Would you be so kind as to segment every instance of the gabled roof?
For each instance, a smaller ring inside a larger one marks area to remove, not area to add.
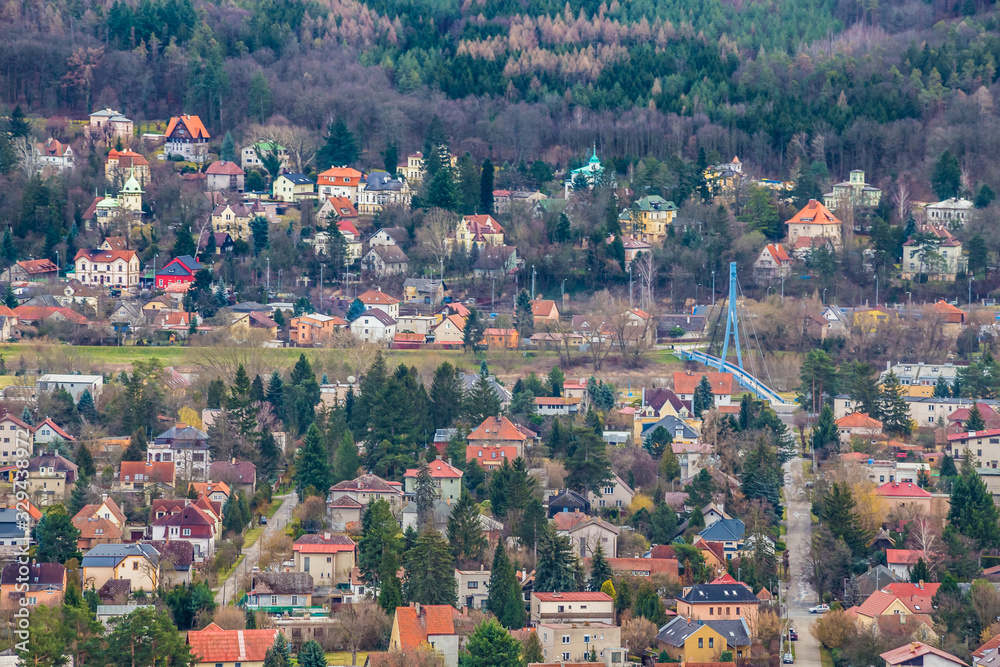
[[[557,531],[567,531],[583,520],[587,518],[587,515],[578,511],[572,512],[559,512],[554,515],[552,519],[552,523],[555,527]]]
[[[148,162],[144,156],[136,152],[129,150],[118,151],[112,148],[108,155],[108,161],[117,160],[119,168],[139,166],[148,166]]]
[[[39,274],[52,273],[56,272],[58,269],[57,265],[48,259],[40,259],[36,260],[27,260],[16,262],[17,266],[21,267],[24,271],[30,275],[35,275]]]
[[[604,520],[600,517],[590,516],[585,516],[582,520],[577,522],[570,528],[568,532],[573,533],[595,525],[599,529],[607,531],[616,535],[620,534],[620,528]]]
[[[194,503],[186,506],[178,513],[163,516],[153,522],[154,526],[189,527],[198,526],[215,528],[215,521],[207,515],[205,511],[198,507]]]
[[[787,225],[795,224],[840,225],[841,221],[821,203],[815,200],[810,200],[807,205],[795,214],[790,220],[786,221]]]
[[[763,252],[768,253],[776,264],[780,266],[780,265],[789,263],[791,260],[784,248],[781,244],[768,244],[765,248]]]
[[[692,586],[684,589],[677,599],[694,604],[725,602],[737,602],[758,603],[759,601],[751,590],[741,584],[703,584]]]
[[[919,550],[905,549],[886,549],[886,562],[889,564],[912,565],[916,564],[919,559],[923,557],[923,552]]]
[[[743,540],[745,533],[745,527],[743,522],[739,519],[731,518],[730,519],[722,518],[702,530],[699,534],[702,538],[709,541],[724,542],[737,542]]]
[[[421,605],[418,612],[415,607],[397,607],[395,622],[399,629],[400,650],[404,653],[412,652],[418,648],[421,643],[427,641],[429,636],[450,635],[456,635],[454,624],[455,609],[448,605]]]
[[[973,658],[981,658],[991,651],[1000,647],[1000,634],[997,634],[980,646],[974,651],[972,653]]]
[[[381,305],[385,305],[389,306],[399,304],[400,300],[380,290],[369,290],[356,297],[365,305],[371,307]]]
[[[215,161],[206,169],[205,173],[209,175],[227,175],[231,176],[236,175],[245,175],[244,171],[240,166],[233,162],[229,161]]]
[[[145,462],[121,461],[119,478],[120,482],[163,482],[170,483],[174,480],[175,466],[169,462]]]
[[[364,507],[361,503],[353,499],[346,495],[341,495],[341,496],[327,503],[328,508],[349,509],[360,509]]]
[[[159,553],[152,545],[141,543],[139,544],[104,544],[96,546],[83,555],[82,567],[114,567],[127,558],[133,556],[139,556],[158,564],[159,558]]]
[[[356,321],[356,322],[360,321],[362,317],[370,317],[375,319],[383,325],[386,326],[390,326],[396,324],[396,320],[380,309],[372,309],[364,312]]]
[[[194,562],[194,546],[192,542],[180,540],[171,540],[169,541],[150,541],[149,543],[165,558],[167,558],[173,562],[175,570],[182,571],[188,571]]]
[[[44,426],[48,427],[57,435],[64,440],[69,441],[75,441],[75,438],[60,427],[50,418],[47,417],[45,420],[32,429],[37,434],[38,430]]]
[[[80,539],[107,539],[112,540],[121,539],[123,533],[121,529],[109,520],[102,517],[82,517],[78,515],[72,518],[73,526],[80,531]]]
[[[353,552],[356,547],[355,543],[346,535],[327,534],[307,534],[300,537],[293,545],[293,552],[310,553],[328,553]]]
[[[171,118],[164,136],[168,139],[172,138],[174,131],[181,125],[186,129],[187,133],[191,138],[208,140],[210,136],[198,115],[183,115]]]
[[[364,492],[387,493],[401,493],[399,488],[391,485],[380,477],[372,474],[364,474],[352,480],[344,481],[338,483],[331,487],[331,492],[356,492],[360,491]]]
[[[45,453],[30,460],[27,469],[30,471],[38,471],[42,468],[53,469],[57,472],[75,473],[79,468],[76,464],[58,454],[54,454],[46,451]]]
[[[549,300],[537,299],[531,302],[531,308],[533,316],[540,317],[551,317],[554,310],[558,310],[554,300]]]
[[[875,591],[860,605],[857,608],[857,613],[864,616],[870,617],[874,617],[882,614],[897,598],[894,594],[881,591]]]
[[[385,264],[400,264],[409,262],[409,258],[401,248],[397,245],[377,245],[370,248],[370,252],[374,252]]]
[[[607,602],[612,601],[612,598],[604,592],[596,591],[598,592],[533,592],[532,596],[543,602],[557,602],[561,601],[580,602]]]
[[[892,666],[901,664],[915,659],[921,656],[929,654],[933,654],[955,664],[968,667],[966,663],[955,656],[936,648],[930,646],[921,642],[912,642],[905,645],[881,654],[880,657],[885,660],[888,665]]]
[[[77,513],[76,517],[90,517],[95,515],[103,505],[106,505],[110,514],[116,518],[119,522],[123,524],[127,521],[126,517],[117,504],[110,496],[102,500],[102,503],[90,504],[86,505]]]
[[[921,583],[893,582],[882,587],[881,590],[889,592],[900,597],[918,596],[933,597],[938,591],[941,585],[940,583],[933,583],[927,582]]]
[[[332,167],[318,174],[317,181],[318,185],[337,185],[345,187],[356,187],[360,181],[362,176],[361,172],[352,168],[346,167]]]
[[[211,479],[218,480],[229,479],[231,482],[239,484],[253,484],[256,480],[256,465],[249,461],[238,461],[234,462],[226,461],[216,461],[211,464],[209,475]]]
[[[882,422],[876,419],[872,418],[866,413],[858,412],[854,412],[835,421],[835,425],[839,428],[865,428],[878,429],[882,428]]]
[[[284,173],[279,176],[279,178],[284,178],[291,182],[294,185],[311,185],[314,183],[306,175],[299,173]]]
[[[301,595],[307,595],[314,592],[314,584],[312,576],[305,572],[256,572],[252,574],[254,594],[271,595],[269,594],[286,595],[294,594]]]
[[[110,579],[97,590],[98,595],[101,600],[113,600],[121,598],[127,599],[131,594],[131,581],[128,579]]]
[[[132,259],[137,258],[137,253],[133,250],[111,250],[89,249],[79,249],[75,255],[74,260],[84,258],[92,262],[111,262],[120,259],[130,263]]]
[[[21,583],[26,583],[30,586],[48,585],[53,586],[62,586],[66,568],[57,563],[47,563],[33,564],[26,566],[29,568],[26,579],[19,574],[20,566],[16,563],[12,563],[3,567],[0,573],[0,584],[6,585],[17,584],[20,576]]]

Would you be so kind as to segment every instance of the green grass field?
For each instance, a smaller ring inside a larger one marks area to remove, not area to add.
[[[326,653],[327,664],[332,666],[345,665],[352,666],[352,653],[345,651],[344,651]],[[368,652],[357,652],[357,665],[360,666],[364,665],[368,654]]]

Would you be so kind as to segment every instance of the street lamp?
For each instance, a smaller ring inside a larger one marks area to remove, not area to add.
[[[907,292],[908,300],[908,308],[912,308],[912,295],[910,291]]]
[[[827,289],[828,288],[824,288],[823,291],[823,297],[822,301],[824,305],[826,304],[826,300],[825,296]]]
[[[875,283],[876,287],[875,296],[875,307],[877,308],[879,304],[879,299],[878,295],[879,289],[879,278],[877,272],[875,275]]]
[[[715,295],[715,271],[713,268],[712,273],[712,306],[714,307],[716,302]]]

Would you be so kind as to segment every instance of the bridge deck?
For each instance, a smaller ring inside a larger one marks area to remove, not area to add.
[[[697,361],[717,370],[732,373],[740,385],[754,392],[758,397],[766,399],[773,404],[786,405],[791,403],[761,381],[746,371],[731,363],[714,356],[698,350],[681,350],[680,354],[682,359]]]

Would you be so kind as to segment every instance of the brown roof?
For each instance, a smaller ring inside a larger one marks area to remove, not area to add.
[[[529,438],[512,422],[506,417],[501,415],[496,417],[489,417],[485,419],[483,423],[467,436],[467,440],[511,440],[524,441]]]
[[[80,531],[80,539],[99,539],[120,540],[122,537],[122,530],[109,520],[102,517],[97,518],[76,516],[72,520],[74,527]]]
[[[694,394],[697,387],[703,376],[707,376],[712,388],[712,394],[717,395],[732,395],[732,389],[733,377],[731,373],[719,373],[715,372],[697,373],[690,371],[677,371],[673,373],[674,391],[679,394]]]
[[[229,161],[214,161],[207,169],[205,173],[211,175],[243,175],[245,174],[244,170],[233,162]]]
[[[390,492],[399,493],[399,489],[388,484],[386,481],[375,475],[369,474],[364,474],[353,480],[343,481],[331,487],[330,491],[344,492],[353,491],[379,492],[383,493]]]
[[[381,305],[393,305],[401,303],[398,299],[380,290],[369,290],[355,297],[367,306]]]
[[[273,594],[283,595],[292,594],[306,595],[314,592],[314,584],[311,574],[304,572],[258,572],[253,574],[253,588],[254,594],[268,595]]]
[[[128,597],[131,593],[131,581],[127,579],[109,579],[98,591],[98,595],[101,600],[114,600]]]
[[[172,541],[152,541],[148,542],[161,554],[161,562],[163,558],[169,558],[173,561],[175,569],[181,570],[189,568],[194,563],[194,557],[193,542],[174,540]]]

